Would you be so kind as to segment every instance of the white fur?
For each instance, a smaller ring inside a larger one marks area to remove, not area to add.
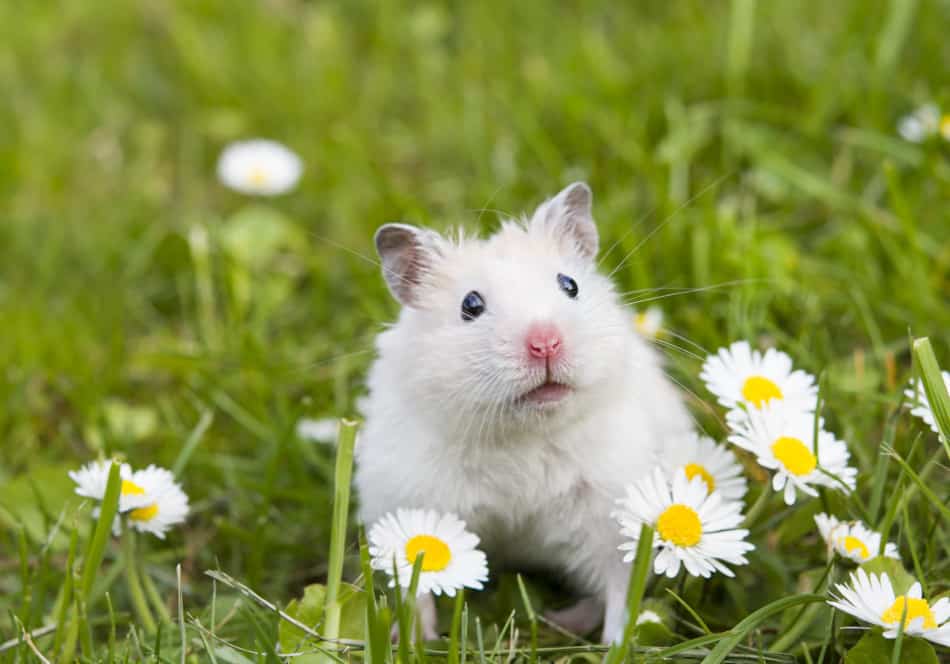
[[[491,567],[546,568],[562,574],[580,593],[594,595],[606,604],[605,639],[614,639],[620,631],[629,566],[621,563],[619,529],[610,515],[626,486],[651,469],[662,446],[691,430],[691,419],[661,369],[657,355],[635,332],[630,312],[623,307],[608,279],[596,272],[595,260],[576,243],[571,224],[562,223],[564,192],[540,206],[529,222],[507,222],[496,234],[485,240],[460,237],[451,241],[427,233],[424,265],[413,307],[405,306],[397,322],[377,337],[378,358],[370,371],[366,422],[357,447],[357,481],[363,522],[369,524],[396,508],[428,508],[457,513],[481,538]],[[565,400],[541,408],[514,401],[544,380],[544,369],[530,366],[525,358],[524,333],[533,321],[555,322],[563,334],[564,357],[552,368],[554,378],[575,388]],[[477,290],[486,302],[485,314],[472,321],[462,321],[459,307],[466,292]],[[558,288],[557,273],[575,278],[580,295],[573,300]]]

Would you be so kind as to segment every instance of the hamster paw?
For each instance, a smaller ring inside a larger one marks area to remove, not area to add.
[[[548,621],[574,635],[581,636],[589,634],[602,622],[604,606],[596,597],[587,597],[564,609],[545,611],[544,616]]]

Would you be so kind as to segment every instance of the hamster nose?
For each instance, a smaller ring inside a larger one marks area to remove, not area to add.
[[[552,360],[559,356],[563,347],[561,334],[557,327],[550,323],[534,323],[529,328],[526,337],[526,346],[530,356],[541,359]]]

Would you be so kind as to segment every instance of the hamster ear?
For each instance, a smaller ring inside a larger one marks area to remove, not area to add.
[[[585,182],[576,182],[566,187],[554,197],[538,206],[531,224],[539,223],[559,238],[569,239],[582,257],[593,260],[599,250],[599,235],[592,216],[592,193],[590,188]]]
[[[419,287],[424,276],[438,252],[436,242],[437,234],[410,225],[398,223],[389,223],[380,227],[375,234],[375,245],[381,261],[383,275],[389,289],[396,300],[406,306],[416,305]]]

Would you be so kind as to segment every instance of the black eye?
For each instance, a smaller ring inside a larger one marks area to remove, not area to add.
[[[463,299],[461,309],[461,314],[462,320],[467,321],[473,320],[482,314],[485,309],[485,303],[481,295],[475,291],[470,291]]]
[[[578,294],[578,285],[574,279],[566,275],[559,273],[557,276],[559,287],[571,298],[576,298]]]

